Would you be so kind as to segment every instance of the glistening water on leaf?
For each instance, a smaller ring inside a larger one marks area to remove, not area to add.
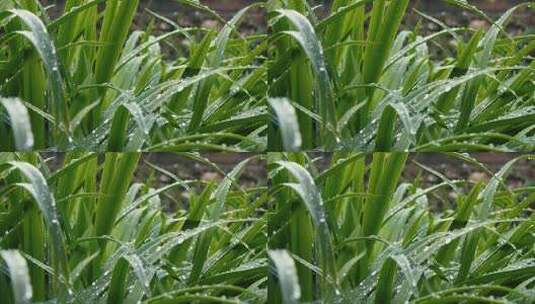
[[[6,110],[9,118],[9,123],[13,132],[14,145],[18,151],[25,151],[33,149],[34,142],[31,124],[30,117],[26,108],[22,102],[18,99],[14,98],[1,98],[0,102]],[[6,133],[5,137],[6,141],[8,137]]]
[[[0,251],[0,255],[5,262],[9,270],[9,276],[11,280],[13,288],[13,298],[16,303],[30,303],[32,298],[32,289],[27,262],[19,252],[15,250],[3,250],[5,251]]]
[[[267,226],[265,177],[259,167],[263,166],[262,156],[238,156],[243,160],[239,163],[225,154],[202,155],[197,153],[142,155],[138,153],[113,153],[99,154],[78,152],[47,154],[31,153],[0,153],[0,301],[5,304],[44,302],[71,303],[182,303],[208,302],[239,303],[265,303],[267,298],[266,274],[268,270],[265,230]]]
[[[295,108],[292,105],[287,99],[283,98],[272,98],[268,100],[270,105],[274,112],[274,118],[279,129],[282,135],[283,146],[286,151],[299,151],[301,148],[302,140]],[[273,137],[277,137],[277,136],[273,134]]]
[[[455,28],[448,27],[439,16],[429,16],[417,11],[422,18],[414,27],[414,16],[409,15],[409,0],[352,1],[330,1],[319,8],[306,1],[292,1],[270,0],[268,4],[269,25],[272,33],[271,45],[268,51],[270,62],[268,74],[269,96],[273,98],[287,98],[312,114],[321,117],[321,121],[302,111],[298,112],[299,132],[303,140],[302,149],[369,151],[534,151],[534,118],[532,108],[535,104],[533,79],[535,63],[531,55],[535,49],[535,42],[526,25],[519,31],[510,22],[516,14],[534,17],[529,1],[512,7],[496,20],[486,15],[483,10],[465,1],[449,0],[443,2],[488,25],[488,31],[473,28],[475,23],[463,24]],[[269,151],[293,151],[284,145],[284,138],[293,127],[292,122],[272,124],[268,147]],[[422,24],[430,23],[431,34]],[[276,116],[277,110],[271,107],[272,116]],[[452,138],[450,143],[441,142],[445,138]]]
[[[11,101],[7,111],[10,117],[17,110],[17,117],[4,118],[5,108],[0,108],[0,134],[4,140],[0,141],[0,151],[19,151],[33,149],[104,151],[141,151],[159,145],[167,150],[210,150],[264,151],[267,144],[267,105],[265,93],[267,86],[264,80],[267,73],[266,51],[268,46],[262,24],[258,24],[253,32],[247,31],[243,23],[249,17],[254,18],[263,8],[262,1],[243,7],[228,21],[212,9],[196,1],[177,1],[182,9],[205,14],[218,24],[211,26],[203,23],[198,26],[186,27],[177,26],[167,31],[169,18],[151,13],[147,24],[139,24],[144,18],[139,1],[103,0],[68,0],[61,13],[52,17],[38,0],[22,1],[5,0],[0,8],[0,98],[4,100],[18,98],[24,102],[25,110]],[[175,144],[174,140],[199,135],[185,147]],[[28,124],[24,111],[28,112],[32,123]],[[166,26],[158,26],[165,21]]]
[[[374,153],[368,157],[364,154],[346,152],[324,153],[270,153],[269,164],[271,210],[269,218],[269,252],[272,266],[268,281],[270,303],[320,302],[331,303],[433,303],[445,298],[449,302],[530,303],[535,300],[532,290],[535,286],[533,260],[533,230],[535,215],[532,206],[535,201],[535,189],[531,186],[530,173],[535,165],[530,155],[484,154],[451,154],[453,161],[441,154],[427,154],[421,158],[432,161],[441,160],[446,167],[419,164],[417,155],[402,153]],[[510,160],[491,170],[478,160],[489,161],[490,157]],[[471,171],[470,177],[451,180],[445,175],[461,175]],[[508,179],[508,172],[516,172],[514,179]],[[493,176],[488,179],[484,178],[487,173]],[[417,163],[412,167],[407,160]]]

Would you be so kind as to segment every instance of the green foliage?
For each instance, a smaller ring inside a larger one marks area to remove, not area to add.
[[[241,171],[257,156],[246,159],[229,172],[225,173],[214,163],[197,154],[181,154],[189,160],[199,162],[225,174],[223,181],[219,184],[198,179],[183,180],[163,168],[147,163],[141,171],[140,153],[108,153],[104,155],[81,153],[56,154],[58,164],[63,157],[62,164],[48,167],[47,161],[39,154],[1,153],[0,161],[0,255],[5,263],[0,263],[0,287],[2,303],[27,303],[50,301],[61,303],[209,303],[264,303],[266,299],[266,274],[267,269],[265,205],[268,197],[263,185],[244,186],[239,183]],[[155,173],[166,175],[169,182],[163,185],[153,177]],[[179,197],[187,197],[187,203]]]
[[[314,10],[307,1],[270,0],[268,4],[268,20],[271,31],[270,63],[268,77],[270,98],[287,98],[298,114],[299,129],[287,124],[293,124],[273,110],[269,147],[269,151],[290,151],[293,145],[285,142],[290,131],[295,133],[291,138],[303,138],[303,151],[315,148],[324,150],[381,151],[533,151],[535,134],[534,60],[532,56],[535,46],[533,35],[517,33],[508,27],[509,21],[521,10],[533,16],[529,1],[512,8],[495,22],[477,8],[464,1],[444,1],[492,23],[486,32],[468,27],[451,28],[435,18],[420,13],[423,19],[435,23],[440,29],[430,34],[423,33],[420,23],[408,29],[402,25],[410,1],[404,0],[347,0],[331,1],[322,9]]]
[[[111,0],[67,0],[63,13],[52,21],[37,0],[21,1],[6,0],[0,8],[0,97],[3,103],[14,103],[6,106],[10,115],[4,115],[4,109],[0,110],[0,151],[14,151],[51,148],[62,151],[71,150],[98,151],[128,151],[151,150],[181,151],[204,150],[261,151],[267,145],[266,112],[265,52],[267,47],[264,34],[246,35],[240,32],[241,21],[252,9],[262,7],[260,3],[245,7],[228,22],[207,7],[195,1],[177,1],[212,15],[223,25],[221,30],[210,28],[185,28],[162,16],[152,13],[152,19],[144,29],[135,29],[134,23],[139,1]],[[30,124],[26,119],[10,117],[13,109],[20,108],[20,101],[26,107],[30,117]],[[155,31],[154,20],[167,23],[172,30],[163,33]],[[185,52],[175,45],[178,37],[189,48]],[[26,141],[21,143],[21,135],[26,133]],[[172,45],[171,50],[162,48],[167,44]]]
[[[271,153],[269,161],[272,207],[269,218],[270,256],[272,263],[269,287],[270,303],[465,303],[530,303],[534,301],[535,254],[534,243],[535,214],[531,207],[535,201],[535,188],[528,184],[511,187],[506,179],[517,163],[530,157],[521,155],[507,163],[487,182],[481,181],[475,184],[468,180],[449,180],[435,170],[421,167],[444,181],[423,188],[420,178],[406,180],[401,177],[407,157],[405,153],[375,153],[369,158],[364,154],[337,152],[327,164],[330,153],[318,158],[316,153]],[[450,154],[459,161],[490,171],[481,163],[465,154]],[[437,199],[446,190],[452,193],[451,208],[437,208]]]

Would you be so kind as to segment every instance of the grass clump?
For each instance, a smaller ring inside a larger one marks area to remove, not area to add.
[[[5,0],[0,5],[0,100],[3,107],[0,111],[0,151],[49,149],[61,151],[72,150],[97,151],[165,151],[220,150],[256,151],[263,150],[266,144],[265,95],[266,88],[264,54],[267,47],[264,34],[247,35],[240,33],[240,24],[251,11],[262,7],[261,3],[253,4],[239,11],[229,22],[209,8],[194,1],[184,0],[176,1],[208,14],[220,23],[222,28],[183,27],[163,16],[150,12],[152,20],[143,28],[133,29],[139,0],[67,0],[62,14],[52,19],[38,0],[19,1]],[[162,33],[153,25],[157,22],[165,22],[171,30]],[[176,44],[177,37],[190,48],[184,52]]]
[[[143,157],[137,153],[108,153],[104,155],[84,153],[53,154],[52,159],[44,159],[50,155],[3,153],[0,157],[0,290],[2,303],[54,302],[61,303],[264,303],[266,298],[266,235],[264,231],[267,224],[264,207],[268,197],[260,177],[255,184],[241,183],[241,175],[251,162],[259,160],[259,155],[246,158],[229,170],[223,170],[215,163],[198,154],[182,154],[187,160],[197,162],[212,171],[222,174],[222,180],[183,179],[173,173],[170,167],[160,167],[149,162],[142,164]],[[56,161],[56,165],[49,166],[49,161]]]
[[[271,153],[269,159],[270,192],[272,207],[269,217],[269,242],[270,252],[269,303],[532,303],[535,299],[534,290],[535,264],[534,236],[535,214],[532,208],[535,201],[535,189],[529,183],[512,185],[507,177],[519,163],[534,162],[529,156],[513,157],[496,173],[471,156],[463,154],[450,154],[455,160],[473,166],[492,176],[489,180],[459,179],[451,180],[438,170],[422,166],[426,173],[438,180],[427,187],[421,178],[404,178],[403,174],[408,155],[404,153],[375,153],[368,158],[366,154],[337,152],[333,156],[299,153]],[[438,207],[441,201],[450,201],[447,207]]]
[[[444,1],[470,12],[490,23],[490,28],[486,31],[463,27],[451,28],[438,19],[419,12],[423,21],[434,23],[439,30],[427,35],[418,25],[406,30],[402,25],[410,4],[408,0],[391,1],[343,0],[330,2],[324,6],[330,13],[324,16],[306,1],[288,1],[272,0],[268,2],[269,24],[272,32],[268,74],[270,101],[272,111],[268,149],[272,151],[290,151],[316,149],[326,150],[379,151],[534,151],[535,102],[533,78],[535,65],[532,55],[535,48],[533,34],[508,34],[508,22],[520,11],[533,13],[532,1],[511,8],[498,19],[494,21],[476,7],[464,1]],[[282,114],[277,109],[290,103],[296,110]],[[445,36],[453,46],[444,45]],[[289,142],[289,138],[302,140]]]

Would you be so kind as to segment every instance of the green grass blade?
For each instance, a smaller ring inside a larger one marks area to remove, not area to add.
[[[324,210],[323,201],[313,179],[305,169],[297,163],[284,161],[280,161],[276,163],[285,169],[299,182],[295,183],[287,183],[284,185],[292,189],[298,194],[312,219],[313,223],[317,230],[318,236],[320,263],[326,275],[330,275],[331,279],[335,282],[337,281],[337,277],[336,268],[334,264],[333,247],[329,228],[327,222],[327,218]]]
[[[19,18],[30,30],[19,31],[18,33],[30,41],[41,58],[47,72],[48,78],[48,83],[51,96],[51,101],[49,105],[58,125],[55,129],[56,139],[59,141],[61,133],[68,131],[69,119],[67,108],[67,103],[64,91],[64,82],[60,72],[58,59],[56,50],[51,38],[48,33],[46,28],[42,21],[36,16],[30,12],[25,10],[14,9],[9,11],[9,13]]]
[[[95,81],[100,84],[108,82],[113,75],[115,66],[119,59],[122,49],[127,37],[129,29],[136,12],[139,0],[126,1],[116,0],[112,0],[107,2],[100,39],[100,43],[107,45],[99,49],[96,59],[95,74]],[[105,90],[101,90],[102,95]],[[108,106],[104,104],[104,109]]]
[[[231,172],[226,175],[224,179],[212,194],[211,200],[215,200],[214,206],[211,206],[207,217],[210,221],[218,221],[224,209],[224,205],[231,186],[249,161],[255,158],[249,158],[239,163]],[[210,246],[214,237],[213,231],[209,231],[202,234],[197,241],[197,242],[194,252],[195,257],[191,273],[190,272],[189,282],[196,282],[201,275],[204,265],[206,262]]]
[[[16,250],[1,250],[0,254],[8,267],[10,277],[12,286],[15,303],[22,304],[31,303],[32,297],[32,287],[31,285],[29,271],[27,263],[23,256]]]
[[[291,304],[298,303],[301,296],[301,293],[297,275],[297,272],[294,261],[288,253],[287,251],[281,250],[272,250],[268,252],[268,254],[274,266],[276,272],[280,287],[283,297],[283,304]]]
[[[278,121],[278,126],[282,139],[283,146],[285,151],[299,151],[301,147],[302,140],[296,113],[295,109],[287,99],[283,98],[269,98],[268,101],[272,108],[274,112],[275,116]]]
[[[388,304],[392,302],[394,291],[394,282],[396,275],[397,271],[396,264],[392,259],[388,259],[383,265],[380,272],[378,280],[377,289],[375,293],[375,303],[379,304],[380,303]]]
[[[134,172],[140,157],[140,153],[127,153],[123,154],[107,153],[104,165],[104,169],[100,187],[102,195],[98,201],[96,210],[95,229],[96,236],[101,236],[110,234],[115,220],[122,206],[122,203],[130,182],[133,177]]]
[[[256,4],[244,8],[237,12],[229,22],[225,26],[215,39],[214,42],[215,50],[209,56],[209,68],[219,68],[224,58],[224,53],[231,35],[233,31],[242,19],[245,13],[252,8],[260,4]],[[193,100],[193,111],[191,120],[188,127],[188,130],[192,131],[196,129],[201,125],[203,116],[207,107],[209,98],[214,82],[213,78],[208,78],[201,81],[197,89],[197,92]]]
[[[385,1],[375,1],[373,6],[372,13],[368,35],[368,40],[371,44],[367,46],[364,56],[363,81],[366,84],[377,83],[383,71],[384,66],[390,54],[394,40],[408,5],[409,0],[402,0],[398,1],[390,1],[385,13]],[[371,88],[367,91],[369,100],[367,102],[368,106],[362,109],[361,124],[367,123],[370,112],[374,107],[371,103],[374,90]]]
[[[16,98],[0,98],[0,104],[2,104],[7,111],[9,117],[11,122],[11,127],[13,131],[13,136],[15,143],[15,149],[19,151],[24,151],[31,150],[34,144],[34,140],[31,123],[30,122],[30,117],[26,108],[20,100]]]
[[[318,101],[317,101],[319,112],[324,121],[327,125],[326,129],[322,131],[322,137],[325,136],[326,146],[334,147],[335,141],[332,136],[328,135],[327,130],[333,130],[337,121],[332,88],[323,53],[323,49],[317,38],[316,34],[312,25],[304,16],[295,11],[291,10],[280,9],[276,11],[280,16],[283,16],[292,23],[296,30],[282,32],[297,41],[309,59],[315,73],[318,82],[316,82],[318,95]]]
[[[476,52],[482,36],[483,36],[483,32],[478,30],[472,37],[466,46],[460,52],[458,56],[456,64],[450,75],[450,78],[456,78],[465,75],[469,68]],[[456,98],[459,92],[460,87],[456,87],[442,96],[437,102],[437,107],[439,111],[446,112],[450,110],[454,104]],[[474,106],[470,104],[466,104],[461,107],[465,109],[466,113],[460,113],[464,116],[469,117],[468,113],[472,107]],[[473,98],[470,102],[476,102]],[[476,93],[475,92],[471,92],[471,95]]]
[[[111,281],[107,299],[107,303],[111,304],[116,303],[120,304],[124,302],[126,291],[126,283],[128,272],[128,263],[125,259],[120,259],[114,267]]]
[[[67,261],[67,256],[64,237],[61,225],[59,219],[55,200],[47,184],[46,180],[38,169],[28,163],[15,161],[7,163],[13,168],[17,169],[24,177],[28,179],[28,183],[19,183],[18,186],[23,188],[29,192],[34,199],[43,216],[51,236],[53,259],[54,268],[58,274],[61,274],[68,283],[69,276],[69,267]],[[55,289],[59,288],[59,281],[55,281]]]

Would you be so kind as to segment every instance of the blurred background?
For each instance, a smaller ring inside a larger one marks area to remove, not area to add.
[[[465,26],[477,29],[485,29],[489,27],[488,22],[479,17],[448,4],[441,0],[412,0],[410,9],[404,20],[404,27],[411,30],[417,25],[423,35],[437,30],[437,25],[428,21],[423,21],[418,11],[425,13],[437,18],[450,27]],[[200,27],[219,29],[222,25],[212,16],[202,11],[180,4],[178,0],[141,0],[138,17],[135,22],[141,29],[157,14],[162,16],[184,27]],[[209,7],[226,19],[230,19],[237,11],[256,2],[264,2],[256,0],[200,0],[200,3]],[[497,18],[508,9],[518,4],[529,2],[529,0],[470,0],[469,3],[477,7],[493,18]],[[251,9],[240,26],[240,31],[245,34],[265,33],[267,24],[264,11],[260,9]],[[513,19],[508,29],[511,33],[516,32],[534,33],[535,19],[533,11],[520,10]],[[63,9],[64,0],[39,0],[48,10],[53,17]],[[319,16],[326,14],[332,0],[308,0]],[[157,21],[155,25],[156,33],[169,31],[173,27],[168,23]]]
[[[445,181],[465,181],[457,186],[464,194],[468,192],[474,184],[480,182],[487,184],[494,174],[501,170],[506,163],[522,155],[517,153],[456,153],[410,153],[402,173],[401,182],[409,182],[423,189],[436,185]],[[535,153],[516,162],[503,182],[508,189],[513,189],[521,187],[535,187]],[[458,193],[451,188],[444,186],[430,194],[428,198],[431,207],[437,211],[452,207],[455,203]],[[320,172],[330,167],[332,153],[310,153],[309,156],[314,159],[315,164]],[[367,160],[371,161],[372,156],[367,154]]]
[[[167,16],[182,17],[184,22],[197,19],[191,8],[182,5],[176,0],[141,0],[141,10],[148,9]],[[417,9],[433,15],[448,14],[455,18],[460,18],[459,13],[462,15],[462,11],[440,0],[411,0],[411,8]],[[252,0],[200,0],[201,3],[213,9],[228,19],[237,11],[253,3],[264,1]],[[476,6],[489,15],[499,15],[515,5],[522,3],[529,2],[529,0],[470,0],[469,3]],[[62,9],[65,0],[40,0],[44,6],[49,6],[53,5],[52,11],[57,11]],[[309,0],[310,4],[320,11],[330,5],[333,0]],[[535,22],[534,18],[528,18],[520,21],[533,25]],[[260,26],[265,24],[264,20],[257,19],[256,25]],[[258,9],[255,14],[257,18],[261,18],[263,15]]]
[[[212,184],[216,187],[230,171],[231,172],[240,162],[252,157],[246,164],[235,182],[234,187],[238,186],[243,190],[265,187],[267,183],[267,168],[264,156],[251,153],[143,153],[135,172],[134,181],[156,189],[181,181],[196,181],[187,185],[190,190],[180,187],[175,187],[161,194],[160,198],[162,207],[169,212],[173,212],[178,209],[187,209],[191,193],[200,194],[207,185]],[[46,165],[47,170],[53,172],[63,167],[66,153],[45,152],[39,154]],[[101,163],[104,161],[105,153],[99,153],[98,158]]]

